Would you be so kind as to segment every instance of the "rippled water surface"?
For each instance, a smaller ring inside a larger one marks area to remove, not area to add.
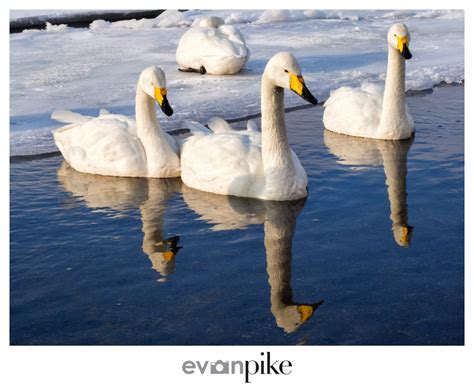
[[[101,177],[78,173],[64,165],[61,156],[11,164],[11,344],[439,344],[464,344],[464,201],[464,163],[463,152],[464,88],[437,88],[432,95],[409,97],[408,102],[418,130],[414,141],[388,142],[352,138],[323,131],[321,106],[287,113],[289,139],[308,174],[310,195],[304,202],[276,203],[218,196],[187,189],[179,180],[153,180]]]

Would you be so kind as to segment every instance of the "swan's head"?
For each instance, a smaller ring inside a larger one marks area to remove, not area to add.
[[[410,35],[407,27],[405,24],[397,23],[390,28],[387,37],[389,45],[394,49],[399,51],[402,56],[407,60],[412,58],[412,55],[408,47],[410,42]]]
[[[303,78],[300,65],[292,53],[285,52],[280,52],[271,58],[267,64],[264,72],[264,76],[271,80],[274,85],[283,88],[290,89],[307,101],[313,104],[318,104],[317,100],[311,93],[307,87]]]
[[[295,331],[310,319],[314,314],[316,310],[323,302],[323,300],[313,304],[296,304],[287,306],[283,308],[279,308],[278,311],[272,310],[275,316],[277,324],[279,327],[284,329],[286,333],[291,333]]]
[[[145,245],[144,243],[143,250],[148,256],[152,264],[152,269],[158,272],[163,276],[169,275],[173,273],[175,269],[176,260],[176,256],[179,251],[182,247],[178,246],[179,238],[178,236],[175,236],[161,242]]]
[[[167,99],[166,81],[166,77],[164,72],[160,67],[152,66],[145,69],[141,74],[138,83],[142,90],[152,98],[156,100],[165,115],[170,116],[173,114],[173,110],[170,105]]]
[[[392,228],[394,238],[398,245],[404,247],[409,247],[410,245],[411,239],[413,232],[413,227],[408,225],[397,225]]]

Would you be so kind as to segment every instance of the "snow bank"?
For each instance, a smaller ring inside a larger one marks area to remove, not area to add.
[[[325,12],[318,10],[307,10],[303,12],[303,13],[306,18],[313,19],[323,19],[327,18],[327,14]]]
[[[191,21],[185,16],[185,14],[176,10],[167,10],[164,12],[155,19],[157,28],[183,27],[191,25]]]
[[[168,119],[158,110],[160,122],[165,129],[179,129],[186,118],[204,122],[214,115],[229,119],[257,113],[260,107],[260,79],[267,60],[276,52],[284,50],[293,52],[299,61],[308,87],[318,99],[325,100],[331,90],[344,86],[357,86],[366,81],[383,84],[387,62],[386,36],[388,27],[396,21],[401,21],[410,27],[413,59],[407,62],[407,89],[427,89],[440,82],[461,82],[464,78],[464,13],[460,11],[441,11],[413,10],[396,13],[385,11],[313,11],[294,10],[283,12],[287,21],[256,23],[265,13],[260,10],[238,11],[224,10],[204,11],[190,10],[179,15],[173,10],[162,15],[162,23],[154,19],[135,20],[132,28],[116,27],[122,25],[98,20],[91,24],[91,28],[80,29],[51,26],[48,30],[10,35],[10,141],[12,154],[33,154],[56,149],[49,132],[60,125],[49,118],[53,110],[68,109],[88,115],[97,115],[102,107],[114,113],[134,115],[135,87],[138,75],[146,67],[153,64],[161,66],[167,74],[168,98],[176,113]],[[218,16],[230,24],[236,24],[253,54],[241,73],[231,76],[204,76],[177,71],[176,50],[179,40],[186,29],[197,17]],[[304,104],[294,93],[287,92],[284,103],[289,107]],[[266,20],[274,18],[267,12]]]
[[[260,16],[255,22],[255,23],[260,24],[267,23],[280,22],[289,21],[290,17],[290,14],[288,10],[265,10]]]
[[[184,27],[191,25],[191,21],[185,16],[185,14],[176,10],[167,10],[153,19],[145,19],[147,18],[140,19],[122,20],[114,22],[110,22],[102,20],[96,20],[91,23],[89,27],[92,30],[97,30],[115,28],[120,29],[143,30],[158,28]]]

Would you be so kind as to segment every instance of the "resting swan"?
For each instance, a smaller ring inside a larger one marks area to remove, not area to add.
[[[406,139],[412,137],[414,130],[414,122],[408,111],[405,100],[405,61],[412,57],[408,48],[410,40],[408,28],[403,24],[393,24],[388,33],[388,62],[385,86],[384,92],[374,85],[364,84],[359,88],[343,87],[331,92],[331,96],[324,105],[325,109],[323,118],[323,122],[326,129],[339,133],[354,136],[377,139],[394,140]]]
[[[299,199],[307,196],[307,176],[297,157],[289,145],[286,132],[284,109],[284,88],[290,89],[311,103],[318,104],[316,100],[307,88],[301,75],[301,69],[295,57],[289,53],[279,53],[270,59],[263,73],[261,91],[262,134],[251,129],[239,132],[225,129],[213,133],[202,126],[202,130],[190,127],[194,134],[181,143],[181,176],[184,183],[189,187],[218,194],[278,201]]]
[[[214,16],[210,17],[202,17],[196,20],[188,31],[184,33],[179,42],[176,54],[176,59],[180,70],[186,72],[199,72],[203,74],[207,73],[217,75],[235,74],[239,72],[248,59],[250,54],[243,37],[235,26],[225,25],[223,19]]]
[[[58,129],[53,132],[55,142],[67,162],[76,170],[87,173],[112,176],[133,177],[147,177],[164,178],[180,176],[180,163],[178,153],[178,147],[173,138],[162,130],[156,116],[155,99],[167,116],[172,115],[173,111],[167,100],[166,79],[163,70],[157,67],[149,67],[142,72],[139,78],[136,90],[136,121],[126,116],[107,113],[101,113],[99,117],[89,117],[67,111],[57,111],[52,114],[53,119],[66,123],[72,123]]]

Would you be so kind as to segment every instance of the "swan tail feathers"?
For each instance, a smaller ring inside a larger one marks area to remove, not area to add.
[[[184,122],[184,128],[190,129],[189,130],[191,134],[210,134],[211,130],[205,126],[195,121],[189,121],[189,120]]]
[[[234,131],[231,125],[225,120],[219,117],[213,117],[208,121],[207,126],[211,130],[215,133],[224,132]]]
[[[51,116],[51,119],[64,123],[71,124],[79,124],[84,123],[92,119],[92,117],[79,114],[71,111],[65,110],[57,110],[59,111],[54,111]]]
[[[250,131],[259,132],[258,127],[254,120],[251,120],[251,119],[247,121],[247,130]]]

